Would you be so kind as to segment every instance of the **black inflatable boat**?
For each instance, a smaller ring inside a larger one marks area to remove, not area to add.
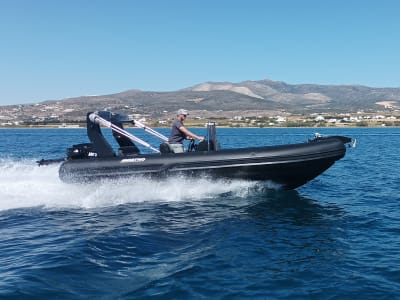
[[[342,136],[318,136],[303,143],[284,145],[220,150],[216,135],[215,123],[208,123],[206,139],[196,145],[192,141],[187,152],[179,153],[173,153],[164,136],[139,122],[122,115],[101,111],[87,114],[87,131],[90,143],[75,145],[67,150],[67,157],[62,163],[59,170],[59,175],[62,181],[69,182],[84,182],[133,176],[145,176],[157,178],[180,175],[189,176],[207,176],[214,178],[240,179],[262,181],[272,181],[284,189],[294,189],[308,182],[322,173],[345,155],[347,144],[354,144],[355,140]],[[124,130],[123,123],[131,123],[159,137],[163,141],[157,149],[147,143]],[[113,135],[120,147],[117,154],[103,136],[100,125],[112,128]],[[142,154],[134,142],[140,143],[156,153]]]

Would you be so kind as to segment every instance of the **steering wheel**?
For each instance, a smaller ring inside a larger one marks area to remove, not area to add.
[[[191,152],[196,151],[197,145],[198,144],[196,144],[194,139],[192,139],[189,144],[188,148],[188,152]]]

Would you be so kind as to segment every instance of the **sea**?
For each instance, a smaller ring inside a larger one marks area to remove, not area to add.
[[[282,191],[272,182],[233,181],[178,177],[160,181],[138,178],[132,178],[89,184],[68,184],[61,182],[58,176],[59,163],[39,167],[35,161],[64,157],[67,148],[74,144],[88,142],[85,129],[0,129],[0,299],[400,299],[400,128],[217,128],[220,148],[231,148],[304,142],[317,133],[328,135],[344,135],[357,139],[356,148],[347,148],[346,156],[317,178],[296,190]],[[140,129],[128,129],[131,133],[156,146],[161,142]],[[205,128],[193,128],[194,133],[205,135]],[[160,129],[166,136],[170,129]]]

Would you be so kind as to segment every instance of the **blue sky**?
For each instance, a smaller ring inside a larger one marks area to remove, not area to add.
[[[172,91],[208,81],[222,81],[239,82],[247,80],[271,79],[291,83],[342,84],[358,84],[377,87],[400,87],[400,1],[394,0],[258,0],[114,0],[0,0],[0,105],[30,103],[86,95],[102,95],[133,89],[153,91]]]

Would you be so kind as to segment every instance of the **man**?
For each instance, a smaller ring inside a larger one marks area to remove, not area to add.
[[[183,140],[187,139],[190,140],[196,139],[199,140],[203,140],[204,138],[196,135],[185,128],[183,122],[189,114],[187,110],[183,109],[179,109],[177,113],[177,117],[173,123],[172,126],[170,136],[168,141],[171,145],[173,147],[173,151],[176,153],[183,152]]]

